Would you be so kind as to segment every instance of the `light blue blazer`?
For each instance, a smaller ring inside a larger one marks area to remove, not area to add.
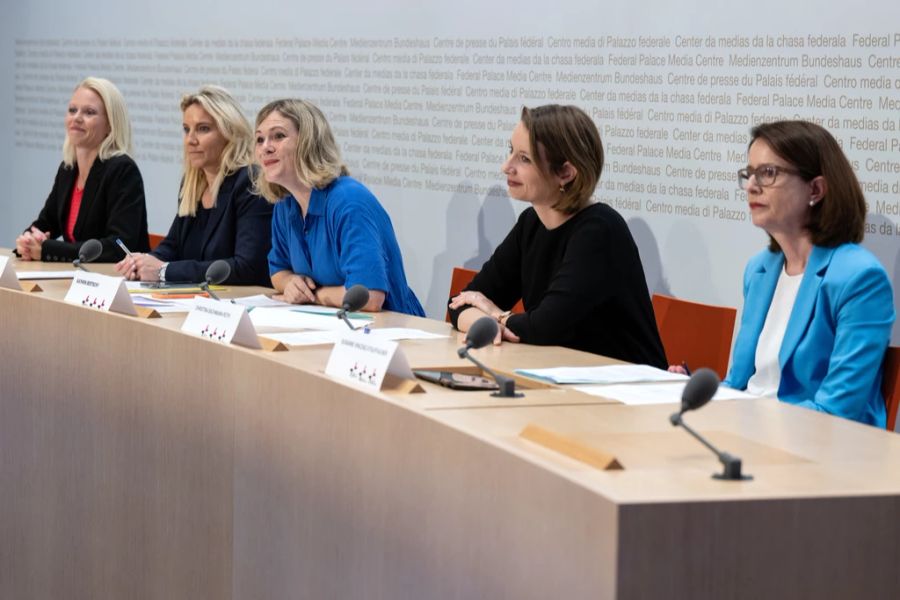
[[[883,357],[889,342],[895,315],[891,285],[883,266],[869,251],[855,244],[845,244],[835,248],[813,247],[787,326],[778,357],[781,370],[778,398],[783,401],[880,427],[885,427],[886,414],[881,390]],[[765,250],[751,259],[744,273],[744,305],[740,328],[734,347],[731,368],[724,383],[733,388],[743,390],[754,373],[756,348],[784,262],[784,253]]]

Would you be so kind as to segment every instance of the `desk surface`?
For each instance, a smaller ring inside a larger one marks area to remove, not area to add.
[[[703,447],[667,422],[674,405],[629,407],[553,386],[531,390],[514,403],[427,385],[425,394],[370,393],[334,381],[322,374],[330,347],[307,347],[272,353],[218,344],[180,333],[183,314],[143,320],[62,303],[68,281],[43,281],[41,294],[0,290],[0,512],[0,597],[341,598],[470,597],[889,597],[900,589],[900,436],[770,400],[717,402],[686,418],[696,428],[741,458],[755,480],[738,483],[710,479],[719,464]],[[603,472],[521,439],[518,434],[526,424],[536,424],[617,455],[626,469]],[[493,368],[600,364],[606,359],[566,349],[507,344],[478,353]],[[459,364],[457,334],[444,339],[400,342],[414,368]],[[402,315],[379,314],[375,326],[407,326],[450,333],[447,324]]]

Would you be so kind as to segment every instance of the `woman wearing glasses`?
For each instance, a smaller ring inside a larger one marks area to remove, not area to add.
[[[870,252],[858,245],[863,240],[866,208],[861,186],[837,142],[825,129],[806,121],[784,121],[760,125],[752,129],[747,168],[739,170],[740,185],[746,190],[752,222],[770,235],[769,248],[752,258],[744,273],[744,309],[726,385],[777,398],[786,402],[884,428],[886,408],[881,394],[882,362],[895,317],[891,286],[884,268]]]

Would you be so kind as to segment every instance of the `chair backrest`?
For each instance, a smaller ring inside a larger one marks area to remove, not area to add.
[[[897,422],[898,410],[900,406],[900,346],[894,346],[887,349],[884,361],[882,390],[886,405],[887,411],[887,419],[886,426],[888,430],[895,431]]]
[[[452,272],[449,296],[451,298],[459,294],[471,281],[477,273],[477,271],[460,267],[454,267]],[[521,300],[511,309],[515,313],[520,313],[524,312],[524,307]],[[446,322],[450,322],[450,316],[448,310],[445,317]]]
[[[722,379],[726,376],[735,321],[736,308],[701,304],[654,293],[652,300],[657,326],[662,340],[668,363],[673,366],[685,363],[692,369],[707,367],[717,372]]]
[[[164,235],[149,233],[149,239],[150,251],[155,250],[158,245],[165,239]]]

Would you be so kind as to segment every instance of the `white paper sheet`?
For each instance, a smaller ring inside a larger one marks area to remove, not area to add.
[[[590,367],[564,367],[533,369],[517,369],[516,373],[551,381],[558,384],[610,384],[644,382],[662,382],[687,381],[687,376],[644,365],[607,365]]]
[[[170,313],[189,312],[194,308],[195,304],[194,298],[184,299],[157,299],[148,294],[139,294],[133,293],[131,295],[133,303],[138,306],[151,307],[161,314]]]
[[[257,295],[235,298],[234,297],[233,302],[252,308],[259,308],[263,307],[276,308],[286,308],[295,307],[296,305],[273,299],[268,296],[261,294]]]
[[[265,337],[293,346],[333,344],[349,329],[342,330],[289,332],[281,333],[266,333]],[[372,339],[392,341],[411,339],[431,339],[444,338],[449,336],[427,332],[422,330],[405,328],[383,328],[379,329],[370,329],[368,334]]]
[[[683,390],[686,384],[678,383],[656,383],[654,384],[619,385],[576,385],[573,389],[592,395],[616,400],[628,405],[664,404],[670,403],[680,404]],[[758,396],[729,388],[725,386],[720,386],[712,400],[756,399]]]
[[[263,307],[256,309],[249,313],[251,319],[256,329],[275,327],[294,331],[308,329],[323,331],[347,331],[348,329],[345,323],[333,315],[315,314],[294,309]],[[349,319],[354,326],[361,327],[371,323],[371,319]],[[267,337],[273,337],[267,333]]]
[[[66,270],[64,271],[17,271],[17,277],[21,280],[35,280],[66,279],[72,279],[81,271],[75,270]]]

